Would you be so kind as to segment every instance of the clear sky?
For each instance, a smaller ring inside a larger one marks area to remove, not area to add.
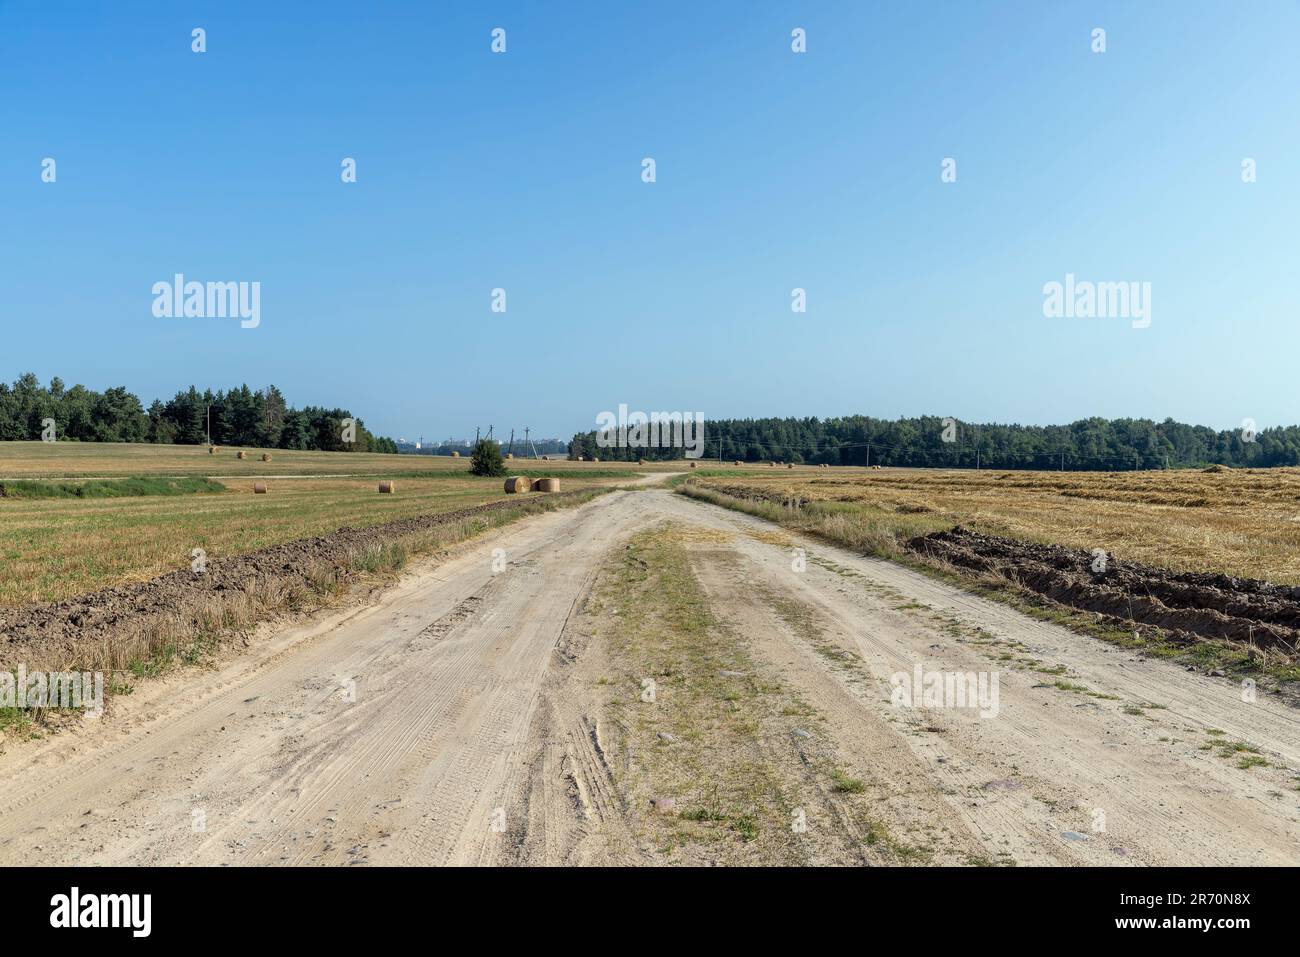
[[[148,402],[185,386],[279,385],[293,404],[347,405],[381,435],[463,436],[489,424],[568,436],[609,408],[702,412],[709,416],[939,414],[975,421],[1062,422],[1091,415],[1171,417],[1221,427],[1299,423],[1300,6],[1293,2],[1211,3],[744,2],[552,3],[0,2],[0,379],[31,371],[100,389],[122,383]],[[194,280],[261,282],[261,326],[242,330],[237,320],[155,318],[151,286],[179,272]],[[1127,319],[1045,318],[1043,286],[1070,273],[1087,280],[1151,282],[1151,326],[1135,330]],[[358,182],[340,182],[342,158],[356,158]],[[791,312],[792,288],[807,289],[807,313]],[[207,53],[191,52],[192,28],[207,30]],[[791,52],[792,28],[807,30],[807,53]],[[957,159],[957,182],[940,182],[943,158]],[[492,288],[506,289],[507,313],[490,311]],[[506,29],[506,53],[490,52],[492,28]],[[642,158],[655,158],[657,183],[642,183]],[[57,182],[41,182],[43,158],[57,160]],[[1091,52],[1093,28],[1106,29],[1106,53]],[[1241,163],[1255,158],[1258,182],[1242,183]]]

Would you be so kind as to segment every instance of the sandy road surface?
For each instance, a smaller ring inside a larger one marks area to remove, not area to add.
[[[771,537],[767,522],[715,509],[713,522],[742,531],[732,542],[739,561],[701,560],[700,573],[714,600],[730,602],[724,616],[742,622],[797,684],[806,688],[853,750],[853,734],[900,792],[896,802],[903,821],[939,796],[944,802],[935,822],[952,836],[953,850],[994,859],[1000,854],[1020,864],[1300,864],[1300,713],[1263,696],[1245,705],[1238,686],[1127,652],[1034,619],[899,566],[805,541],[807,572],[791,573],[791,552],[754,539]],[[919,662],[927,672],[999,672],[999,707],[996,717],[981,718],[975,710],[893,708],[888,676],[913,670]],[[758,589],[808,611],[821,652],[806,636],[752,598]],[[1272,767],[1244,770],[1203,745],[1221,741],[1255,746]],[[853,649],[862,655],[866,673],[826,664],[825,647]],[[1057,680],[1106,697],[1059,690]]]
[[[830,745],[890,787],[881,812],[902,833],[925,832],[939,862],[981,859],[1060,864],[1300,863],[1300,751],[1300,714],[1267,698],[1245,705],[1237,688],[1040,623],[897,566],[775,533],[769,524],[656,490],[611,493],[581,507],[527,519],[478,540],[436,567],[418,568],[371,606],[336,613],[275,635],[219,670],[186,672],[120,699],[111,717],[45,740],[12,745],[0,759],[0,863],[404,864],[645,859],[633,826],[618,820],[617,790],[590,753],[570,756],[562,775],[539,757],[551,743],[599,741],[599,733],[562,671],[583,602],[604,562],[628,534],[669,521],[716,531],[718,541],[692,555],[691,564],[718,617],[747,636],[754,654],[825,713]],[[999,713],[984,720],[970,710],[893,708],[887,678],[919,663],[928,670],[999,671]],[[1269,766],[1246,768],[1204,745],[1219,741],[1249,744]],[[521,806],[539,834],[496,833],[497,809]],[[792,570],[791,544],[807,550],[807,570]],[[574,794],[606,810],[582,814]],[[852,668],[829,647],[861,656]],[[555,715],[579,721],[578,730],[555,725]]]

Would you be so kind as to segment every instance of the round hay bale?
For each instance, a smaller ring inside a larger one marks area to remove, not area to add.
[[[263,482],[255,482],[253,488],[254,494],[267,494],[267,485]]]
[[[236,453],[237,454],[237,458],[242,460],[247,458],[247,452],[242,450],[241,450]]]
[[[560,483],[558,478],[545,478],[535,480],[532,484],[532,490],[542,492],[556,492],[560,491]]]
[[[507,453],[505,457],[507,461],[508,460],[513,460],[514,456],[513,453]]]
[[[452,451],[451,456],[451,457],[455,458],[459,458],[460,456],[460,452],[458,451]]]
[[[788,469],[792,469],[795,467],[793,463],[790,463],[786,465]]]
[[[272,455],[269,453],[263,453],[261,458],[263,462],[268,462],[272,461]]]
[[[742,461],[740,460],[735,460],[733,464],[736,466],[740,466],[742,465]]]
[[[642,465],[642,466],[646,464],[646,460],[644,458],[640,458],[639,460],[638,458],[638,465]]]
[[[544,455],[540,457],[542,461],[549,461],[549,457],[550,456]]]
[[[218,447],[214,446],[210,446],[209,451],[210,455],[218,453]]]
[[[378,492],[380,493],[391,494],[395,492],[395,483],[391,481],[386,480],[378,482]]]
[[[531,481],[525,477],[510,477],[505,480],[504,489],[506,493],[511,494],[526,492],[530,490],[532,486]]]
[[[691,462],[690,463],[690,468],[695,469],[693,468],[697,468],[697,463],[693,461]]]
[[[576,460],[576,461],[580,462],[584,461],[584,457],[580,456],[578,456]]]
[[[598,457],[594,457],[590,460],[594,463],[599,463],[600,459]]]

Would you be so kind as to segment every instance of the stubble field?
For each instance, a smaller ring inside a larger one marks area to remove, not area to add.
[[[193,549],[202,549],[208,558],[245,554],[278,544],[327,534],[344,527],[365,528],[419,515],[435,515],[507,498],[500,479],[470,476],[468,458],[270,450],[271,462],[261,462],[261,450],[250,449],[247,459],[237,459],[234,449],[221,449],[214,455],[199,447],[26,442],[0,444],[0,489],[8,486],[9,495],[0,494],[0,607],[61,600],[119,584],[143,581],[190,566]],[[591,463],[517,460],[518,474],[560,476],[565,492],[610,486],[635,480],[640,469]],[[117,492],[126,484],[143,485],[149,493],[102,497],[31,497],[56,487],[73,488],[98,481],[102,491]],[[189,487],[201,475],[219,490],[157,494],[173,478],[176,487]],[[379,479],[394,480],[396,493],[380,495],[377,490]],[[265,482],[267,494],[253,494],[254,482]]]
[[[1078,472],[867,469],[757,470],[739,476],[712,470],[702,471],[693,484],[751,501],[797,506],[813,522],[841,526],[842,537],[856,540],[868,550],[885,552],[909,538],[962,525],[975,531],[1038,543],[1063,545],[1090,551],[1098,548],[1125,560],[1180,572],[1216,573],[1300,586],[1300,469],[1197,471]]]

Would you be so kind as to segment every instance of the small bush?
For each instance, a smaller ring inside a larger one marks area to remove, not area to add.
[[[506,475],[506,470],[499,444],[493,440],[487,439],[481,439],[475,446],[472,454],[470,471],[472,475],[492,477],[500,477]]]

